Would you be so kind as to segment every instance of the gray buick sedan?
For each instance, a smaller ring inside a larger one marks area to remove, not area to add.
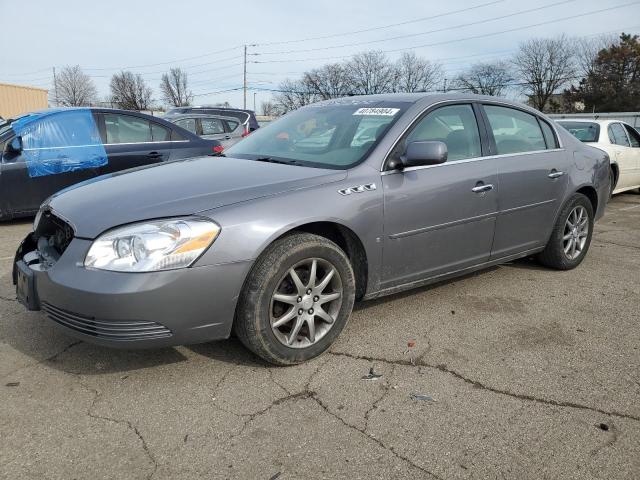
[[[539,112],[519,104],[490,97],[467,95],[396,94],[356,97],[327,101],[301,108],[259,130],[225,152],[227,157],[179,160],[100,177],[60,192],[43,203],[32,229],[17,251],[13,276],[18,298],[29,310],[41,310],[70,335],[102,345],[127,348],[167,346],[224,339],[234,332],[248,348],[272,364],[295,364],[317,356],[327,349],[345,327],[355,300],[370,299],[534,254],[544,266],[568,270],[580,264],[588,251],[595,221],[602,216],[609,196],[609,160],[604,152],[584,145]]]

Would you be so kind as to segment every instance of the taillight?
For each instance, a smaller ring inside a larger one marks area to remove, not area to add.
[[[224,147],[221,145],[215,145],[217,146],[213,146],[212,151],[216,154],[220,154],[224,151]]]
[[[241,136],[244,138],[245,137],[249,135],[250,133],[249,129],[247,126]]]

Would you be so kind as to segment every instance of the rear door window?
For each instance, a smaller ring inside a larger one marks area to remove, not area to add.
[[[210,135],[221,134],[225,133],[223,124],[221,119],[214,118],[202,118],[200,119],[202,130],[202,135]]]
[[[544,135],[536,116],[516,109],[507,107],[490,105],[485,105],[484,108],[495,140],[497,153],[498,155],[519,153],[543,150],[547,149]]]
[[[169,141],[171,140],[171,131],[167,128],[158,124],[152,122],[151,124],[152,138],[154,142],[158,142]]]
[[[197,134],[196,126],[196,122],[194,118],[183,118],[185,119],[180,119],[175,121],[174,123],[179,126],[191,132],[192,133]]]
[[[629,147],[630,145],[624,127],[619,123],[611,123],[608,128],[608,135],[611,143],[617,145]]]
[[[137,117],[126,115],[105,113],[104,115],[106,138],[108,144],[137,143],[152,142],[151,123],[144,119]]]

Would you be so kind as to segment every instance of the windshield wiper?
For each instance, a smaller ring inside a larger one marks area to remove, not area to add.
[[[281,164],[292,165],[300,166],[301,164],[295,160],[290,160],[278,159],[266,156],[264,157],[258,157],[253,160],[258,161],[260,161],[264,162]]]

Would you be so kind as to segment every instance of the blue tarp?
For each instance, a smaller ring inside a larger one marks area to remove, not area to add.
[[[90,109],[71,109],[67,110],[52,110],[23,116],[12,123],[12,127],[15,133],[22,138],[23,148],[22,155],[26,162],[29,176],[36,177],[63,173],[77,170],[100,167],[108,163],[106,152]]]

